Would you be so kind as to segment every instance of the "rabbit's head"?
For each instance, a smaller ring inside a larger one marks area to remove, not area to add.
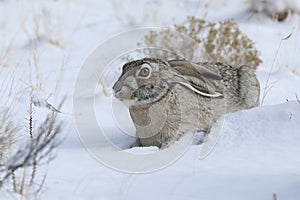
[[[121,75],[113,87],[115,97],[121,100],[126,100],[133,104],[146,104],[153,103],[161,99],[170,91],[171,91],[175,84],[180,84],[200,95],[215,98],[223,95],[214,87],[210,80],[218,80],[221,78],[216,74],[199,65],[193,64],[183,60],[177,60],[167,61],[156,58],[145,58],[140,60],[137,60],[124,64]]]

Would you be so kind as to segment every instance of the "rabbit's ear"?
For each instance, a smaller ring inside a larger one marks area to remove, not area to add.
[[[221,78],[219,74],[213,72],[202,66],[198,64],[192,63],[185,60],[170,60],[168,62],[171,67],[174,68],[182,74],[192,76],[199,77],[199,75],[202,77],[214,80],[221,80]]]
[[[169,65],[177,72],[175,76],[169,81],[172,83],[177,83],[182,85],[203,96],[210,97],[214,98],[223,96],[221,92],[216,88],[212,81],[217,81],[221,79],[220,75],[217,74],[211,71],[200,65],[188,62],[189,61],[181,60],[171,60],[173,61],[168,61]]]
[[[174,84],[180,84],[188,88],[200,95],[207,97],[216,98],[221,97],[224,95],[219,91],[218,91],[216,87],[213,84],[198,78],[187,76],[175,75],[170,81],[169,79],[169,83]]]

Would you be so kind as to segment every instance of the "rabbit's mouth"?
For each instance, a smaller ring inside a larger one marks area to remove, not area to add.
[[[118,90],[114,90],[114,95],[117,99],[122,101],[125,100],[134,100],[134,98],[133,91],[128,87],[124,86]]]

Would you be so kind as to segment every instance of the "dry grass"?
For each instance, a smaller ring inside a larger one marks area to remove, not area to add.
[[[15,32],[11,32],[10,30],[9,34],[7,34],[8,30],[6,29],[7,27],[7,22],[3,20],[2,23],[0,20],[0,35],[2,38],[0,39],[1,43],[0,56],[0,68],[3,67],[7,67],[11,58],[11,55],[14,44],[15,45],[17,38],[18,35],[21,29],[22,28],[18,28]]]
[[[41,64],[45,62],[41,56],[39,47],[41,43],[47,43],[59,48],[64,48],[63,42],[60,34],[62,26],[59,15],[63,13],[56,12],[54,5],[49,2],[30,0],[25,2],[18,2],[18,6],[25,10],[25,16],[20,16],[19,24],[15,25],[20,27],[8,36],[9,31],[4,24],[3,28],[0,19],[0,28],[1,35],[5,43],[0,51],[0,94],[0,132],[0,188],[20,195],[22,199],[38,199],[38,195],[43,186],[47,176],[48,163],[55,157],[55,150],[61,140],[61,135],[63,131],[63,122],[59,115],[61,108],[66,100],[66,96],[62,97],[60,102],[56,105],[52,105],[47,101],[32,94],[49,94]],[[7,70],[3,70],[2,66],[18,66],[11,63],[10,58],[17,59],[13,51],[20,44],[15,44],[15,41],[19,41],[19,36],[23,37],[23,33],[28,39],[23,49],[29,57],[23,62],[23,58],[17,58],[22,60],[22,66],[27,66],[29,69],[29,74],[21,75],[18,80],[13,77],[6,76]],[[62,83],[65,61],[63,60],[56,82],[50,93],[56,97]],[[19,118],[25,114],[25,121]],[[10,16],[6,15],[5,19]]]
[[[10,110],[9,108],[5,108],[2,110],[0,110],[0,163],[6,161],[8,157],[8,155],[10,151],[11,146],[14,144],[15,140],[15,134],[17,130],[17,128],[16,124],[12,121],[11,116],[9,116]]]
[[[280,48],[281,48],[282,42],[288,40],[292,35],[292,33],[289,34],[289,35],[281,39],[278,47],[276,50],[274,59],[273,60],[273,61],[268,74],[265,86],[263,89],[262,97],[261,102],[261,106],[262,106],[267,95],[273,87],[275,85],[271,84],[270,85],[271,75],[272,74],[275,63],[276,59],[277,60]]]
[[[61,36],[62,30],[62,26],[60,20],[62,16],[63,18],[63,13],[59,13],[56,9],[50,6],[51,2],[43,1],[38,2],[33,0],[27,0],[27,5],[30,11],[26,17],[28,19],[21,24],[22,29],[25,34],[29,39],[29,42],[24,46],[31,49],[35,49],[40,43],[45,42],[62,49],[65,47],[64,43]],[[27,22],[33,23],[31,24]]]
[[[14,112],[15,108],[15,99],[12,94],[19,91],[20,87],[15,84],[13,76],[9,76],[6,74],[2,74],[1,71],[1,67],[0,70],[0,93],[2,94],[0,98],[1,105],[0,106],[0,163],[4,162],[8,159],[10,151],[12,146],[15,142],[16,138],[16,133],[19,129],[17,124],[13,119],[12,113]]]

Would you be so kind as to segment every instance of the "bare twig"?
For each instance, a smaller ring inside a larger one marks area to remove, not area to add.
[[[33,134],[33,115],[32,117],[33,113],[33,109],[32,106],[33,102],[32,101],[32,97],[30,98],[29,107],[29,134],[31,139],[33,137],[32,132]]]
[[[269,91],[270,86],[268,85],[271,77],[271,73],[273,72],[273,68],[276,60],[278,56],[279,50],[281,47],[283,41],[287,40],[291,37],[292,33],[289,34],[289,35],[281,39],[278,47],[276,51],[275,56],[274,58],[269,72],[268,75],[265,87],[263,92],[263,96],[261,102],[261,106],[262,106],[266,96]]]
[[[298,103],[300,103],[300,101],[297,95],[298,94],[295,95]]]

